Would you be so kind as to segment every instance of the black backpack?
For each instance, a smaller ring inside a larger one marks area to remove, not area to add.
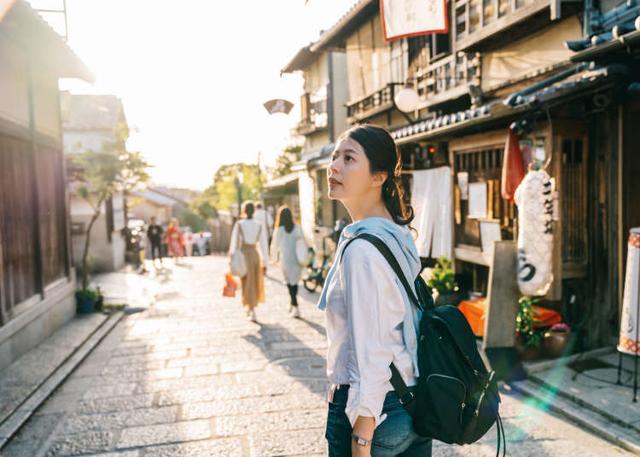
[[[501,442],[505,442],[502,455],[506,455],[506,442],[499,412],[500,398],[494,372],[487,370],[478,351],[474,335],[465,317],[456,307],[447,305],[435,307],[428,287],[419,275],[415,280],[416,297],[395,257],[386,245],[376,236],[364,233],[351,239],[342,251],[354,240],[360,238],[372,243],[386,259],[399,278],[411,302],[422,311],[419,330],[418,351],[418,368],[420,374],[416,388],[413,392],[407,387],[394,364],[390,365],[392,376],[390,381],[403,405],[413,417],[414,427],[417,434],[451,444],[470,444],[481,438],[497,422],[497,455],[500,454]]]

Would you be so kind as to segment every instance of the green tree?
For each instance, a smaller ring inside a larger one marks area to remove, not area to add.
[[[294,163],[300,160],[302,151],[302,145],[289,145],[277,156],[276,160],[276,164],[273,170],[273,177],[275,178],[283,176],[288,174],[291,172],[291,168]]]
[[[73,190],[92,207],[92,215],[86,230],[86,235],[80,269],[82,290],[86,291],[88,287],[89,275],[88,256],[90,245],[91,233],[95,223],[102,213],[102,205],[117,192],[125,192],[134,188],[147,181],[149,177],[147,170],[149,166],[140,153],[126,150],[125,140],[129,130],[123,129],[118,132],[116,141],[104,144],[102,150],[97,152],[90,150],[69,156],[68,174]]]
[[[251,164],[238,163],[236,164],[222,165],[215,173],[213,183],[203,194],[199,200],[200,204],[204,201],[208,202],[209,206],[221,210],[230,210],[237,205],[238,199],[238,180],[239,172],[242,172],[241,195],[243,201],[259,199],[264,185],[264,176],[260,171],[257,165]]]
[[[190,208],[185,208],[181,213],[179,219],[182,226],[187,226],[191,228],[194,233],[205,230],[206,226],[206,220],[192,209]]]

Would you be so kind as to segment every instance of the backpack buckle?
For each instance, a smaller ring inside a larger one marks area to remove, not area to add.
[[[398,398],[401,404],[401,405],[405,406],[410,403],[415,399],[415,396],[413,392],[409,391],[408,390],[405,394]]]

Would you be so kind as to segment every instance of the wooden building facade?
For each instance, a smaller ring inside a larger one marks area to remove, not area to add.
[[[71,261],[66,188],[64,173],[58,77],[75,77],[91,81],[92,75],[60,38],[25,1],[17,0],[0,13],[0,157],[0,369],[37,344],[75,314],[74,290],[75,282]]]

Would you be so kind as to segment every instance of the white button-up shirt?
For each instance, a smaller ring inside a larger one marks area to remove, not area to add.
[[[350,384],[346,413],[353,427],[358,416],[373,417],[377,426],[387,417],[381,413],[386,394],[392,390],[390,364],[394,362],[408,387],[416,384],[413,360],[404,342],[402,327],[407,309],[401,283],[386,260],[375,247],[365,240],[354,240],[347,249],[327,287],[326,325],[328,341],[327,372],[331,384]]]

